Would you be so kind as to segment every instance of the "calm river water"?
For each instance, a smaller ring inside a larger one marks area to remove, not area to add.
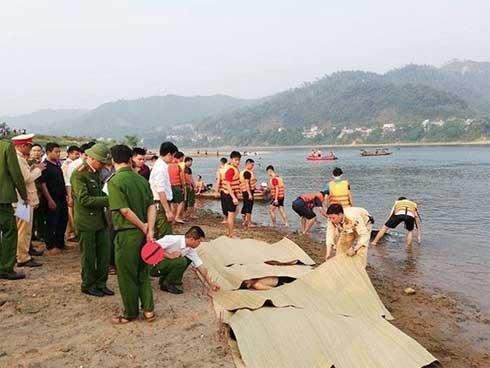
[[[442,147],[404,147],[394,150],[393,155],[384,157],[361,157],[358,149],[350,148],[335,149],[338,161],[308,162],[304,159],[311,150],[294,148],[288,149],[268,149],[268,152],[255,157],[258,182],[268,181],[264,168],[271,163],[286,182],[286,206],[290,219],[291,230],[299,229],[298,218],[291,208],[291,202],[300,194],[321,190],[335,166],[341,167],[350,182],[355,206],[365,207],[376,219],[375,228],[379,228],[383,223],[397,197],[405,196],[418,202],[423,225],[423,241],[421,246],[415,246],[412,254],[407,254],[404,245],[405,230],[402,225],[377,249],[370,248],[369,262],[376,267],[384,267],[401,274],[412,282],[461,294],[479,304],[483,310],[490,310],[490,165],[490,146],[446,146]],[[202,175],[207,184],[213,182],[218,159],[214,157],[195,158],[193,169],[194,175]],[[257,205],[254,210],[254,220],[266,224],[270,222],[265,205]],[[314,237],[324,237],[325,226],[321,225],[314,228]],[[203,206],[219,211],[219,201],[206,201]]]

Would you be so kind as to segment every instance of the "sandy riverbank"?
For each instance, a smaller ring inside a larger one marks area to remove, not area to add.
[[[113,327],[108,320],[119,311],[120,302],[115,275],[110,277],[109,285],[117,291],[115,297],[93,298],[81,294],[79,290],[79,261],[78,248],[74,247],[61,256],[43,257],[44,267],[27,271],[27,280],[0,283],[0,330],[4,338],[0,339],[0,367],[146,367],[155,366],[178,367],[233,367],[232,357],[225,352],[224,344],[218,337],[218,325],[205,290],[194,272],[187,272],[184,281],[185,293],[177,297],[160,291],[153,279],[156,310],[159,320],[150,325],[140,321],[124,326]],[[419,285],[407,285],[397,279],[396,274],[368,268],[369,273],[384,303],[397,319],[393,323],[421,343],[439,359],[445,367],[490,367],[490,358],[487,352],[472,348],[472,341],[461,338],[461,333],[467,324],[485,321],[490,324],[478,310],[466,305],[464,301],[440,292],[435,293]],[[279,241],[285,234],[279,231],[264,226],[248,230],[238,229],[239,237],[251,237],[271,242]],[[217,216],[209,212],[201,212],[202,216],[195,222],[204,228],[209,240],[222,235],[224,231]],[[309,238],[289,233],[290,238],[297,243],[318,263],[323,259],[322,245]],[[408,297],[402,290],[407,286],[414,286],[418,292]],[[182,233],[189,225],[176,227],[176,233]]]

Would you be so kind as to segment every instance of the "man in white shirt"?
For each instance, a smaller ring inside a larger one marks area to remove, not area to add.
[[[183,294],[182,283],[183,275],[190,263],[196,269],[205,281],[208,288],[213,291],[219,290],[219,286],[210,279],[208,272],[197,252],[196,249],[205,237],[204,231],[199,226],[193,226],[183,235],[167,235],[156,241],[170,255],[152,269],[151,276],[158,277],[161,290],[174,294]]]
[[[73,145],[67,148],[67,157],[63,163],[61,167],[65,181],[65,185],[67,190],[68,198],[68,222],[66,231],[65,236],[67,240],[73,240],[76,236],[75,231],[73,211],[73,200],[71,190],[71,186],[70,182],[71,176],[75,169],[79,167],[83,163],[83,159],[80,158],[81,150],[78,146]],[[68,177],[68,168],[72,165],[70,172],[70,177]]]
[[[172,233],[172,222],[174,219],[174,213],[171,211],[170,202],[173,198],[168,169],[168,164],[171,163],[178,149],[172,142],[163,142],[160,147],[160,156],[154,165],[150,175],[149,181],[157,209],[157,214],[155,226],[156,235],[154,237],[159,238]]]

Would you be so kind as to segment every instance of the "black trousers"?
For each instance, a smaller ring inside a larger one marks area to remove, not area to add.
[[[56,201],[57,205],[56,209],[52,211],[46,206],[46,227],[45,231],[46,249],[60,248],[61,249],[65,247],[64,237],[67,225],[68,219],[68,207],[66,201]]]

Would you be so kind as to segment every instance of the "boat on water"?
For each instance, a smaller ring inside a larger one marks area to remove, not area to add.
[[[268,190],[264,191],[256,191],[254,194],[254,201],[263,202],[270,200],[270,192],[271,191]],[[220,195],[218,192],[214,191],[206,191],[197,195],[197,198],[216,200],[220,199]],[[242,198],[241,194],[237,197],[241,202]]]
[[[361,149],[361,156],[365,157],[374,156],[385,156],[390,155],[393,153],[387,149],[381,148],[382,149],[377,149],[369,151],[367,150]]]
[[[320,156],[313,156],[311,155],[306,157],[306,160],[311,161],[329,161],[336,160],[339,158],[334,155]]]

